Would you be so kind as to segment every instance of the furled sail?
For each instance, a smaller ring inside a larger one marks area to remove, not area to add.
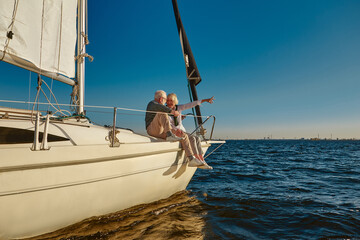
[[[193,100],[198,100],[196,89],[196,85],[200,83],[201,79],[200,74],[198,69],[187,37],[182,23],[177,3],[177,0],[172,0],[173,7],[179,35],[185,63],[187,77]],[[197,116],[201,116],[200,108],[201,107],[197,106],[195,108]],[[197,117],[197,122],[200,126],[202,124],[202,120],[201,117]]]
[[[38,72],[46,76],[52,77],[57,80],[62,79],[75,77],[75,52],[77,32],[76,27],[77,22],[76,18],[77,12],[77,0],[0,0],[0,60],[5,61],[23,68]],[[73,81],[69,78],[66,83],[73,85]]]
[[[196,82],[195,83],[195,85],[199,84],[201,80],[200,74],[197,67],[191,48],[187,37],[183,26],[178,8],[177,2],[176,0],[172,0],[177,26],[183,53],[186,69],[187,76],[188,80]]]

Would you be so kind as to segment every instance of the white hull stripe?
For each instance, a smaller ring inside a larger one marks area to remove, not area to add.
[[[182,151],[182,149],[178,148],[174,148],[176,149],[171,149],[142,153],[130,154],[114,156],[109,157],[97,158],[86,160],[78,160],[62,162],[49,163],[35,164],[31,164],[27,165],[19,166],[4,167],[0,168],[0,173],[7,172],[18,171],[29,170],[45,168],[60,167],[76,165],[88,164],[95,163],[110,161],[123,160],[131,158],[135,158],[139,157],[148,156],[167,153],[174,152]]]
[[[140,174],[153,171],[164,169],[168,169],[170,165],[165,165],[167,166],[163,166],[155,168],[138,171],[135,171],[130,173],[126,173],[110,176],[99,178],[92,179],[81,181],[73,182],[64,184],[60,184],[56,185],[39,187],[40,188],[25,189],[14,191],[0,192],[0,197],[14,195],[29,193],[41,191],[50,190],[61,188],[70,187],[81,185],[89,184],[98,182],[110,180],[133,175]],[[173,164],[170,166],[176,166],[184,164],[182,161],[181,163]]]

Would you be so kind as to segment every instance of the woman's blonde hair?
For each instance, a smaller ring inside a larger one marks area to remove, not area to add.
[[[178,103],[177,95],[175,93],[171,93],[169,94],[168,94],[167,98],[169,98],[173,100],[176,106]]]

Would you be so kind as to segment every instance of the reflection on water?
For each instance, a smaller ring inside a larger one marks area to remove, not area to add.
[[[106,215],[97,217],[93,217],[55,232],[36,237],[30,239],[69,239],[73,240],[86,239],[203,239],[205,223],[204,217],[205,213],[203,204],[187,191],[183,191],[174,195],[167,199],[158,201],[154,203],[140,205],[129,209]]]

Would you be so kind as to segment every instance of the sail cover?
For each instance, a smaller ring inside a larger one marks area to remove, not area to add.
[[[30,62],[42,71],[61,74],[71,78],[75,78],[75,51],[77,32],[76,28],[77,0],[0,0],[0,60],[10,56],[15,62],[17,58],[24,59],[23,63]],[[22,67],[22,63],[17,62],[15,65]]]
[[[182,48],[185,63],[186,69],[187,77],[189,81],[194,81],[196,85],[200,83],[201,79],[194,57],[187,37],[181,20],[178,8],[177,2],[176,0],[172,0],[177,26],[178,31]]]

